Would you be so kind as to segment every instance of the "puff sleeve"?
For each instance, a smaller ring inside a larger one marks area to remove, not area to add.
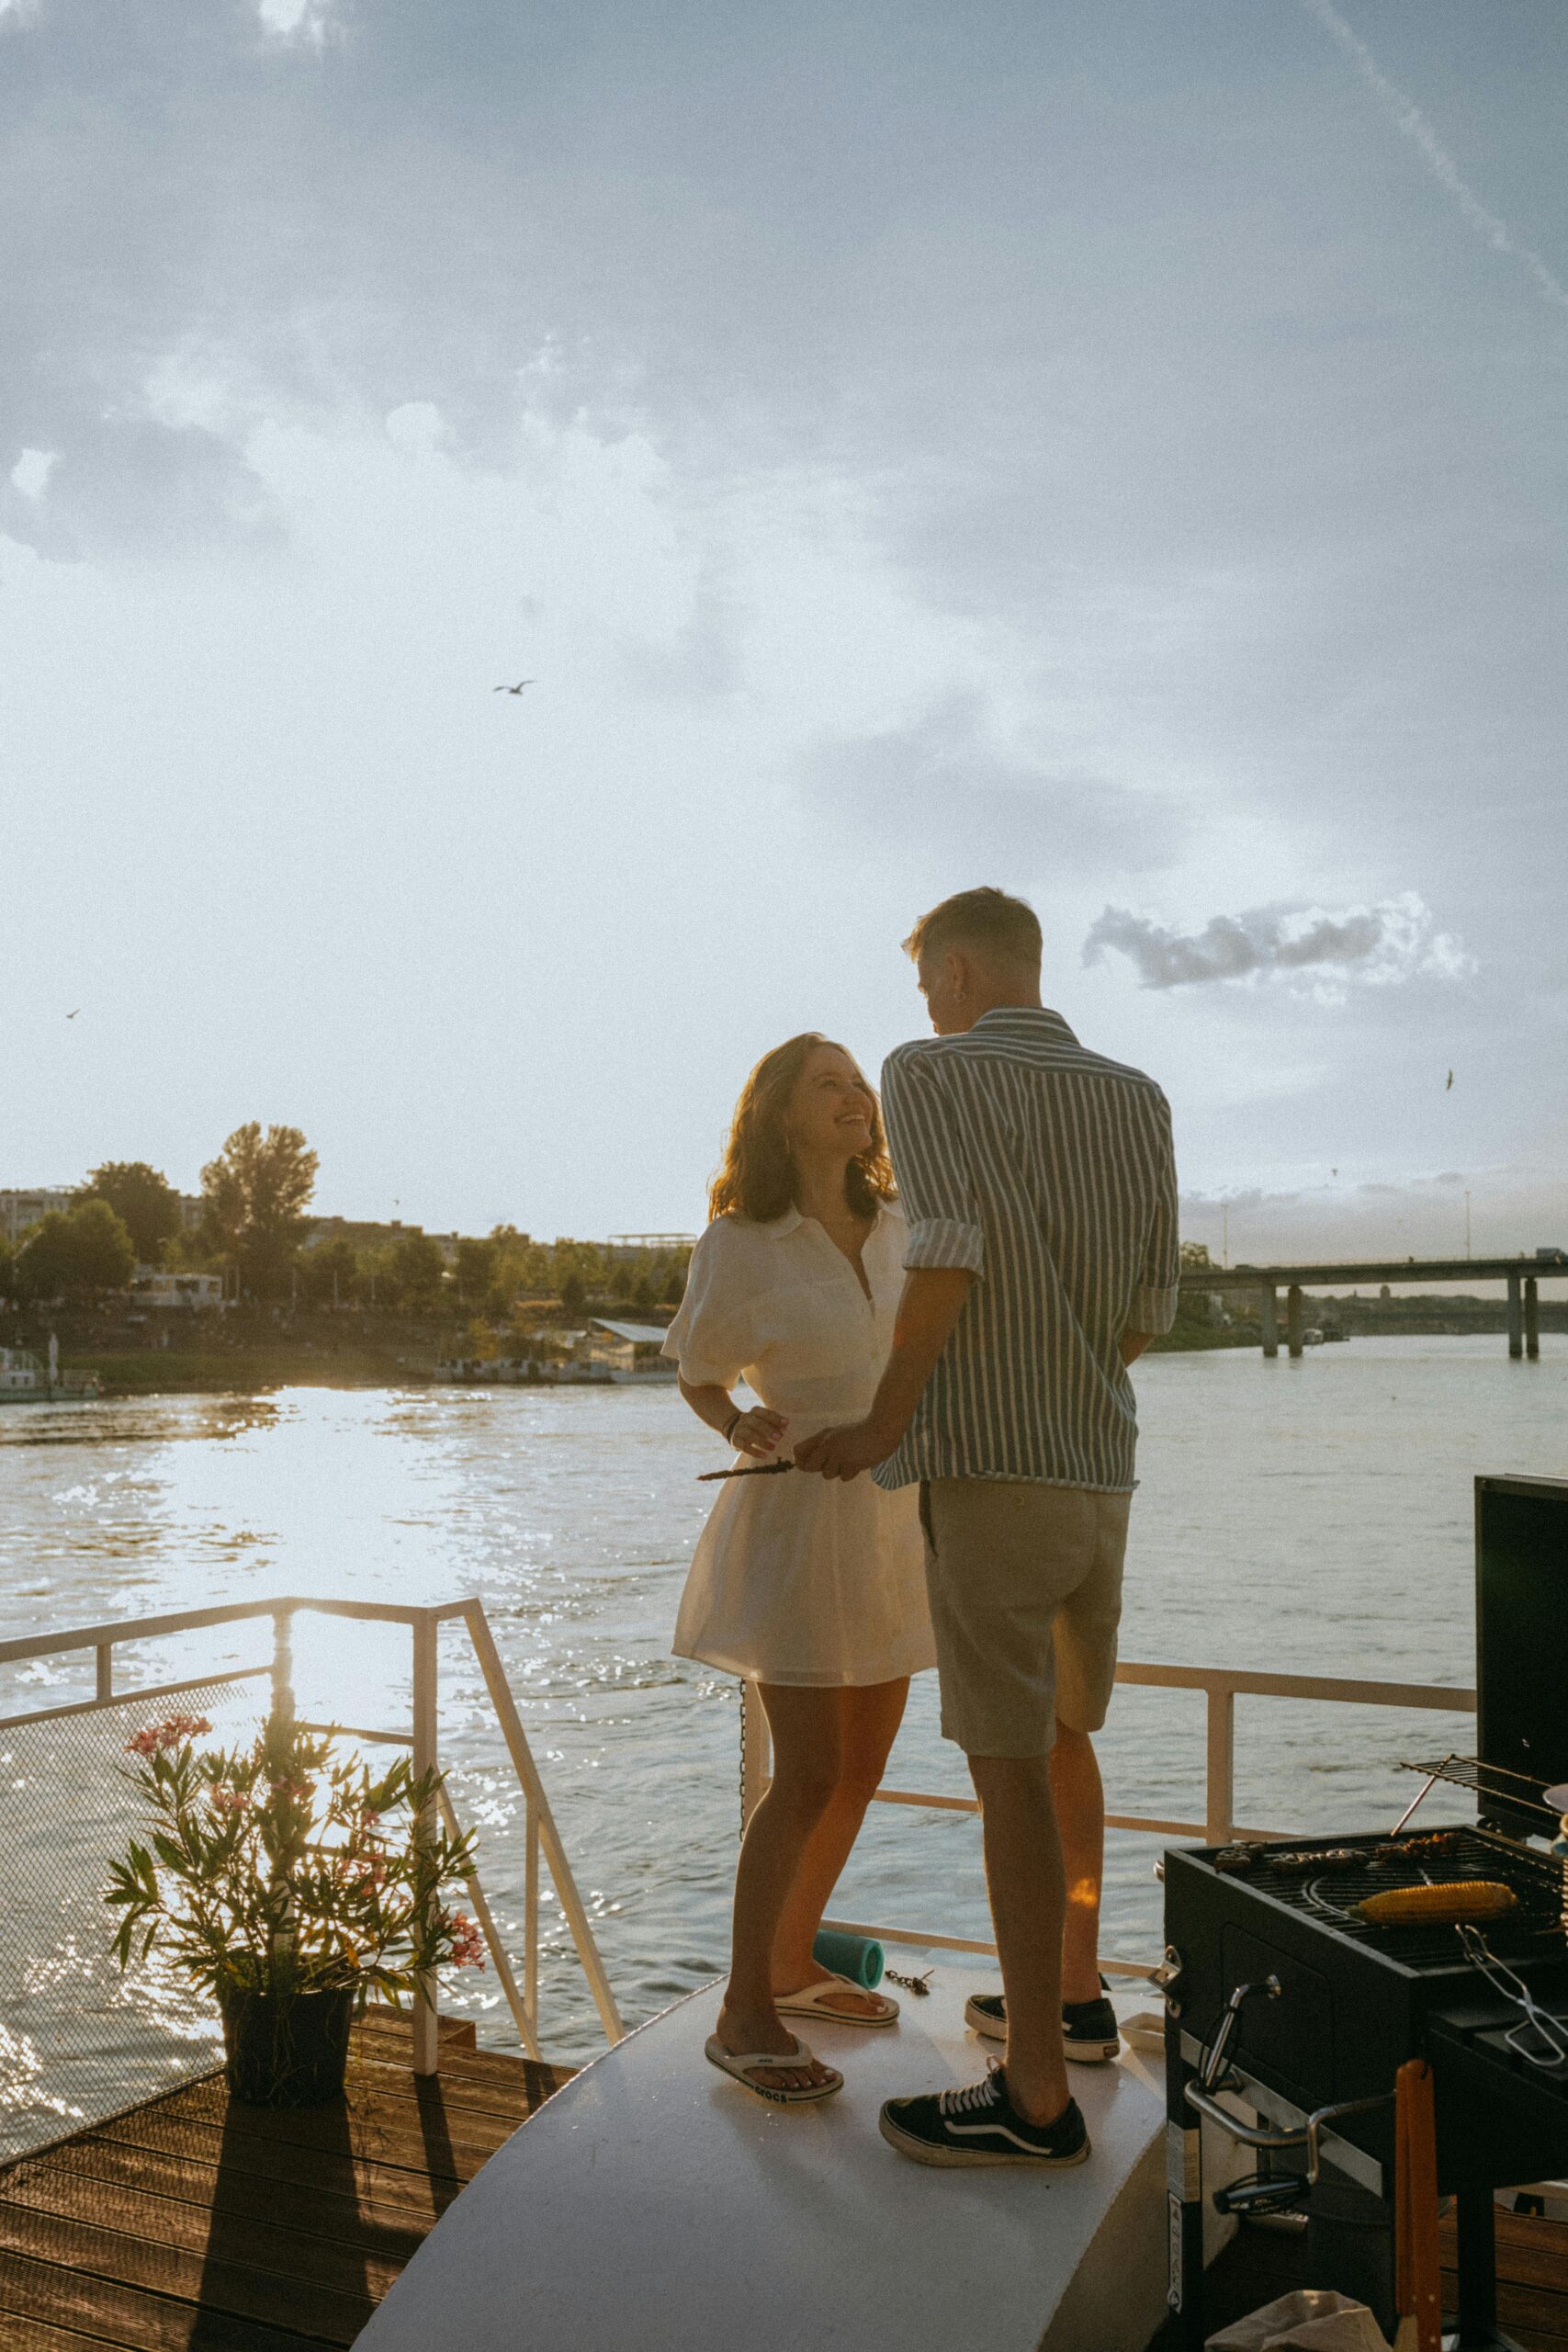
[[[728,1219],[719,1218],[707,1227],[694,1249],[683,1300],[666,1334],[660,1352],[677,1362],[682,1377],[690,1385],[732,1387],[756,1353],[755,1320],[752,1309],[753,1285],[747,1279],[739,1236]]]

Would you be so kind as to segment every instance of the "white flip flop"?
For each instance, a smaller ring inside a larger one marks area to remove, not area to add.
[[[836,2023],[853,2027],[880,2028],[897,2023],[900,2007],[897,2001],[835,1973],[793,1994],[775,1996],[774,2007],[779,2015],[814,2016]],[[831,2007],[829,1997],[840,1988],[883,2002],[883,2009],[877,2014],[852,2013]]]
[[[807,2045],[795,2037],[792,2051],[738,2053],[729,2052],[716,2034],[707,2039],[704,2051],[708,2062],[738,2081],[753,2095],[773,2103],[787,2104],[817,2102],[843,2088],[843,2076],[829,2067],[830,2081],[820,2085],[795,2088],[767,2087],[750,2079],[750,2070],[806,2066],[818,2063]]]

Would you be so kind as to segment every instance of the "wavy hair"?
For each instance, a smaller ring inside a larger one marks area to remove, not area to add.
[[[739,1216],[761,1224],[781,1217],[794,1205],[798,1173],[786,1126],[789,1100],[813,1050],[835,1044],[818,1033],[801,1033],[765,1055],[749,1076],[735,1110],[721,1167],[709,1188],[709,1217]],[[896,1197],[893,1174],[875,1092],[867,1086],[871,1110],[872,1146],[851,1160],[846,1170],[846,1199],[857,1215],[873,1216],[881,1204]]]

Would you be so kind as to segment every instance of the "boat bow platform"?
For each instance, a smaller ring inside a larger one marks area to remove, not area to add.
[[[950,2352],[960,2344],[1018,2352],[1142,2352],[1166,2311],[1164,2103],[1159,2063],[1126,2047],[1118,2064],[1071,2070],[1094,2144],[1090,2162],[1067,2171],[928,2169],[901,2158],[879,2137],[877,2109],[885,2098],[974,2081],[990,2049],[964,2026],[964,2000],[985,1979],[967,1967],[936,1969],[929,1999],[903,1996],[900,2026],[882,2032],[812,2022],[812,2047],[845,2072],[845,2091],[821,2104],[785,2109],[755,2099],[704,2060],[720,1999],[716,1984],[678,2003],[584,2068],[499,2151],[432,2233],[358,2340],[366,2352],[679,2352],[744,2346],[747,2352]]]

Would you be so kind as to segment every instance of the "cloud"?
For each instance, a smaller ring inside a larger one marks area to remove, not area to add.
[[[1417,106],[1384,74],[1369,50],[1328,0],[1302,0],[1303,6],[1320,23],[1350,59],[1401,134],[1413,142],[1434,177],[1453,197],[1466,222],[1483,235],[1492,248],[1518,261],[1532,277],[1544,300],[1558,309],[1568,310],[1568,289],[1534,250],[1519,243],[1508,224],[1479,200]]]
[[[1125,910],[1107,906],[1084,940],[1083,963],[1100,963],[1111,949],[1129,957],[1144,988],[1161,989],[1217,980],[1259,980],[1275,974],[1314,973],[1312,992],[1327,1001],[1342,995],[1348,980],[1384,986],[1405,982],[1421,973],[1458,978],[1475,967],[1454,936],[1436,931],[1433,916],[1416,893],[1407,893],[1396,899],[1336,914],[1314,908],[1271,906],[1211,919],[1201,932],[1182,934]]]
[[[984,700],[969,690],[950,696],[914,726],[836,741],[821,748],[810,762],[809,790],[878,832],[984,863],[988,859],[1030,882],[1061,872],[1144,872],[1169,867],[1179,855],[1186,826],[1179,812],[1162,797],[1135,791],[1103,776],[1010,754],[989,740]]]

